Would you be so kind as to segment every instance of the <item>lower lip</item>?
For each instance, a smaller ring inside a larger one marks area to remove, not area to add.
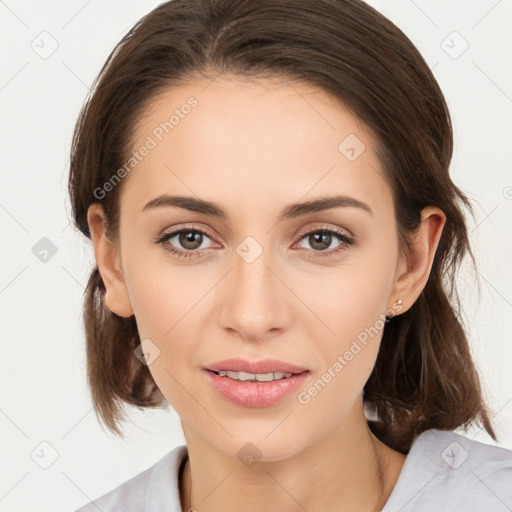
[[[306,371],[299,374],[295,374],[290,377],[268,382],[250,381],[241,381],[221,376],[211,371],[205,370],[206,374],[215,389],[227,400],[239,406],[257,408],[265,407],[273,405],[294,392],[302,386],[308,377],[310,372]]]

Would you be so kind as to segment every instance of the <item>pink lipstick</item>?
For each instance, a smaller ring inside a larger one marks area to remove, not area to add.
[[[202,368],[213,387],[226,399],[232,403],[240,406],[256,408],[271,406],[298,390],[304,383],[311,373],[307,368],[282,361],[271,359],[259,361],[250,361],[239,358],[220,361]]]

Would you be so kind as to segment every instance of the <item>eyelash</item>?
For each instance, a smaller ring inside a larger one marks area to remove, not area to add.
[[[321,227],[309,231],[300,235],[299,242],[310,235],[318,233],[335,235],[341,242],[337,248],[329,251],[317,251],[311,250],[315,255],[310,257],[317,258],[329,257],[348,248],[346,247],[352,245],[356,242],[345,233],[334,228]],[[164,250],[180,258],[188,258],[198,256],[201,251],[195,250],[187,250],[189,251],[175,249],[166,244],[168,240],[181,233],[186,232],[200,233],[212,239],[209,234],[201,229],[190,227],[185,227],[178,230],[158,236],[153,239],[154,243],[162,245]]]

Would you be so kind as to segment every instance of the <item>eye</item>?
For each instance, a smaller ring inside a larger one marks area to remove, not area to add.
[[[313,257],[326,257],[347,249],[346,247],[354,244],[354,240],[343,231],[331,228],[322,227],[302,234],[300,240],[304,240],[309,244],[309,248],[314,253]],[[332,244],[332,242],[338,240],[338,245],[336,245],[334,249],[327,251],[327,250]]]
[[[160,244],[167,251],[179,257],[190,257],[199,255],[198,250],[205,249],[203,242],[207,239],[211,239],[205,231],[195,228],[182,228],[172,232],[163,234],[155,239],[155,243]],[[174,248],[178,245],[178,249]]]

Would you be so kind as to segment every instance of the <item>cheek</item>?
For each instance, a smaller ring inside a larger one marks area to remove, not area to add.
[[[127,287],[130,301],[134,310],[140,336],[155,339],[166,345],[182,325],[193,320],[196,313],[196,307],[210,287],[214,284],[213,276],[206,270],[197,269],[192,271],[185,266],[180,266],[172,263],[169,257],[154,250],[147,254],[132,252],[127,248],[127,255],[124,260],[126,269],[125,274]]]
[[[325,321],[336,334],[329,333],[317,339],[317,353],[323,364],[318,367],[309,386],[300,391],[297,398],[303,409],[302,414],[315,418],[314,425],[322,425],[325,430],[333,428],[347,416],[360,396],[375,364],[385,323],[385,311],[381,313],[381,301],[378,296],[359,292],[350,298],[338,293],[339,302],[335,310],[329,301],[330,315],[325,315]]]
[[[331,399],[339,403],[344,401],[351,402],[361,391],[375,364],[386,319],[387,301],[390,288],[393,264],[391,257],[388,263],[384,257],[338,269],[329,278],[318,281],[313,294],[309,293],[311,309],[317,314],[319,320],[310,322],[309,339],[317,340],[316,350],[323,365],[316,370],[321,381],[317,386],[322,392],[326,405]]]
[[[188,282],[182,283],[179,277],[170,272],[162,274],[156,267],[146,270],[144,279],[138,278],[130,282],[129,288],[140,338],[145,343],[148,343],[149,350],[156,354],[148,368],[155,382],[169,403],[182,417],[186,417],[190,408],[190,392],[194,393],[187,373],[194,354],[194,326],[199,321],[194,316],[194,306],[203,294]]]
[[[322,338],[333,340],[327,344],[334,350],[341,350],[361,334],[370,330],[374,333],[376,328],[380,332],[383,326],[381,321],[385,316],[389,293],[391,288],[393,272],[393,262],[386,263],[385,257],[377,258],[366,262],[362,261],[333,270],[324,276],[317,276],[318,279],[303,282],[303,294],[307,294],[307,301],[311,308],[316,314],[322,325]]]
[[[159,257],[152,261],[133,251],[124,259],[126,283],[136,320],[140,339],[152,341],[146,345],[158,355],[148,367],[156,383],[168,401],[180,414],[190,407],[190,395],[185,391],[191,388],[190,373],[198,349],[196,340],[205,339],[201,327],[204,323],[204,308],[208,301],[207,293],[219,279],[206,269],[192,271],[186,267],[173,266],[164,258]]]

